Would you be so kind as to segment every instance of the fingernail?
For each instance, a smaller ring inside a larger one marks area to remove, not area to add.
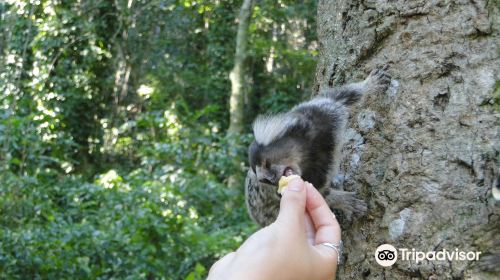
[[[292,190],[290,191],[295,191],[299,192],[303,190],[304,186],[303,182],[301,180],[295,179],[296,180],[292,180],[289,184],[288,189]]]

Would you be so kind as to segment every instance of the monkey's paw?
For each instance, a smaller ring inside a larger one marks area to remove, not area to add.
[[[374,69],[364,81],[365,85],[365,91],[369,93],[369,94],[374,93],[383,93],[387,90],[391,83],[391,76],[386,72],[388,68],[387,64],[383,67]]]
[[[336,190],[330,190],[330,192],[325,198],[328,205],[332,208],[341,210],[348,216],[355,214],[361,216],[365,214],[367,210],[367,204],[362,200],[357,198],[356,193]]]

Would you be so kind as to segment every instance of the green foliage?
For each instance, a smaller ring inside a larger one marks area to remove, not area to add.
[[[247,83],[251,88],[246,99],[247,133],[230,140],[226,135],[230,86],[228,75],[233,65],[236,28],[235,19],[242,1],[168,0],[104,1],[100,0],[78,1],[45,0],[41,1],[9,1],[0,3],[0,48],[0,148],[0,278],[98,279],[118,278],[203,279],[214,261],[235,248],[257,227],[249,220],[244,204],[243,188],[231,189],[226,186],[228,177],[234,175],[243,184],[246,168],[246,148],[251,141],[250,122],[258,113],[283,111],[310,95],[315,54],[315,1],[260,1],[255,5],[250,27]]]
[[[167,279],[179,279],[174,275],[188,275],[194,267],[194,275],[201,273],[218,257],[236,247],[254,228],[245,217],[246,213],[243,208],[230,209],[225,202],[230,201],[241,203],[241,194],[212,181],[182,173],[172,173],[158,177],[138,169],[123,177],[113,171],[103,174],[95,183],[83,183],[79,177],[68,176],[64,178],[37,178],[19,177],[12,174],[3,174],[0,179],[3,183],[0,201],[1,223],[0,278],[7,278],[16,275],[21,278],[35,278],[42,275],[46,278],[124,278],[137,279],[161,276]]]

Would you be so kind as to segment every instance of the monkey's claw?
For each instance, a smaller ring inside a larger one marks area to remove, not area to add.
[[[335,190],[331,190],[329,194],[325,198],[328,205],[332,208],[341,210],[349,215],[356,214],[360,216],[365,214],[367,210],[367,206],[365,201],[358,199],[354,192],[350,192]]]
[[[376,69],[372,70],[368,77],[367,77],[365,81],[366,91],[371,92],[377,93],[381,93],[385,92],[388,88],[391,82],[391,76],[385,71],[388,69],[388,65],[384,65],[386,66],[376,68]]]

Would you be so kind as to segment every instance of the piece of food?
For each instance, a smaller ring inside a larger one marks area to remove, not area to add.
[[[291,175],[289,176],[282,176],[279,181],[279,184],[278,193],[282,194],[288,185],[288,184],[292,179],[296,178],[300,178],[300,176],[298,175]]]

